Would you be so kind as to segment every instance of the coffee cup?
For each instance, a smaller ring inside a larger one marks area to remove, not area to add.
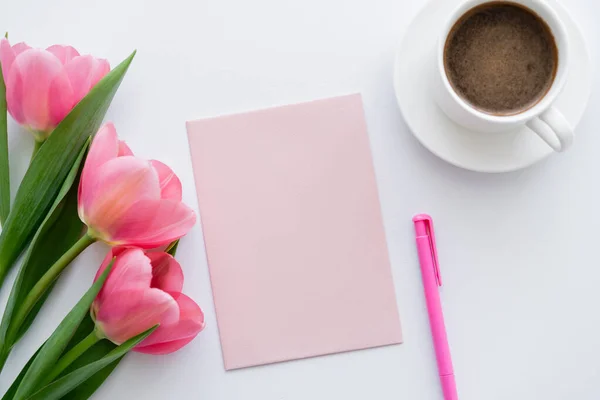
[[[550,5],[540,0],[521,0],[501,1],[467,0],[451,13],[443,27],[437,48],[437,61],[434,86],[437,103],[449,118],[468,129],[484,133],[501,134],[524,124],[556,151],[564,151],[573,142],[573,130],[563,115],[552,105],[565,85],[569,60],[566,28]]]

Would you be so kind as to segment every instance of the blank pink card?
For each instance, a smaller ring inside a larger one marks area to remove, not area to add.
[[[231,369],[399,343],[402,337],[365,119],[360,94],[340,97],[234,115],[187,122],[187,127],[225,367]]]

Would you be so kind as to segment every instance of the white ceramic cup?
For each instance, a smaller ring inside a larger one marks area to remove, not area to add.
[[[436,79],[434,88],[438,105],[455,122],[467,128],[475,131],[501,134],[522,125],[526,125],[556,151],[564,151],[573,141],[573,130],[563,115],[552,105],[565,84],[569,60],[567,35],[565,27],[554,10],[542,0],[514,0],[508,1],[528,8],[544,20],[551,30],[558,50],[558,64],[556,74],[550,88],[542,99],[532,107],[513,115],[493,115],[478,110],[466,102],[455,92],[448,79],[444,64],[444,51],[447,38],[453,26],[463,15],[473,8],[482,4],[492,2],[488,0],[466,0],[449,16],[443,28],[436,51],[437,55]]]

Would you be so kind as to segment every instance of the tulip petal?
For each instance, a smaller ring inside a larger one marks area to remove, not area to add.
[[[89,185],[96,175],[99,168],[108,161],[117,157],[119,145],[116,129],[112,123],[107,123],[97,132],[91,145],[85,162],[80,181],[79,188],[79,214],[81,219],[83,219],[82,198],[83,184]]]
[[[79,52],[74,48],[72,46],[60,45],[59,44],[48,47],[46,50],[51,53],[56,57],[57,57],[62,64],[65,65],[69,62],[74,58],[80,56]]]
[[[94,137],[87,156],[82,174],[82,180],[87,180],[91,178],[99,167],[108,161],[117,157],[119,150],[119,143],[117,134],[114,123],[110,122],[103,125]]]
[[[143,290],[119,290],[105,297],[100,307],[93,306],[95,320],[97,328],[113,343],[120,344],[157,324],[168,325],[175,324],[179,318],[179,310],[176,302],[172,296],[158,289],[147,288]]]
[[[7,79],[10,69],[14,60],[16,56],[15,53],[8,40],[4,38],[0,40],[0,62],[2,65],[2,73],[5,80]]]
[[[157,247],[164,244],[169,243],[185,235],[195,224],[196,218],[194,211],[181,202],[169,199],[141,199],[115,222],[115,228],[112,237],[113,242],[123,245],[137,246],[148,249]]]
[[[150,287],[159,289],[171,293],[180,293],[183,287],[184,277],[180,264],[169,254],[162,252],[157,252],[155,253],[147,253],[146,255],[150,260],[152,267],[152,279]]]
[[[139,347],[135,347],[132,351],[145,354],[158,355],[163,355],[172,353],[180,349],[186,345],[196,337],[194,336],[187,338],[160,343]]]
[[[182,199],[182,185],[179,179],[175,174],[170,167],[159,161],[155,160],[150,160],[151,164],[156,170],[158,174],[160,183],[161,191],[161,198],[166,199],[171,199],[179,201],[183,200]]]
[[[114,257],[117,257],[122,253],[128,249],[129,248],[121,247],[112,247],[107,253],[103,261],[94,278],[94,282],[100,277],[111,261]]]
[[[118,254],[110,274],[98,295],[96,300],[100,308],[104,301],[104,299],[116,292],[127,290],[145,290],[151,287],[153,275],[153,268],[150,260],[141,249],[125,249]],[[111,261],[114,253],[110,251],[98,272],[101,274]]]
[[[119,146],[118,153],[118,157],[128,156],[132,156],[134,155],[132,151],[127,144],[123,141],[119,141],[118,146]]]
[[[14,50],[15,57],[27,50],[31,49],[31,47],[24,42],[20,42],[12,46],[13,52]]]
[[[57,58],[45,50],[30,49],[21,53],[14,59],[6,80],[8,109],[16,120],[20,123],[25,124],[35,131],[48,131],[54,128],[59,117],[63,117],[70,111],[74,104],[73,99],[73,92],[68,77],[64,68]]]
[[[65,118],[75,105],[73,94],[70,84],[64,79],[64,75],[62,73],[53,80],[50,86],[48,98],[48,102],[49,124],[44,131],[51,131]]]
[[[79,102],[99,80],[107,74],[110,70],[109,63],[103,59],[98,59],[90,55],[76,57],[66,64],[65,67],[74,92],[75,99],[75,103]]]
[[[4,38],[0,40],[0,62],[2,65],[2,73],[6,84],[7,83],[10,69],[17,55],[31,48],[23,42],[18,43],[11,47],[9,41]],[[8,105],[8,111],[19,124],[25,124],[25,117],[23,113],[22,104],[18,102],[11,101]],[[6,89],[12,93],[21,93],[23,89],[23,83],[20,75],[17,75],[11,83],[11,87]]]
[[[194,301],[184,294],[179,294],[177,301],[179,308],[179,321],[173,325],[162,325],[144,341],[133,350],[137,352],[149,354],[167,354],[178,350],[187,344],[192,340],[204,329],[205,325],[204,315],[201,309]]]
[[[128,219],[128,215],[137,212],[139,200],[158,201],[160,197],[160,191],[157,174],[148,162],[129,156],[111,159],[95,170],[90,172],[82,178],[79,200],[79,212],[81,218],[96,237],[110,244],[121,244],[117,238],[124,222]]]
[[[11,46],[8,40],[3,37],[0,41],[0,62],[2,65],[2,73],[6,81],[8,77],[8,73],[16,56],[26,50],[30,49],[30,46],[29,46],[23,42],[18,43],[11,47]]]
[[[6,91],[7,110],[17,123],[22,125],[26,124],[25,116],[21,99],[23,91],[23,80],[20,73],[10,74],[10,80],[8,82],[8,76],[4,74],[4,78],[7,84]],[[10,82],[10,86],[8,84]]]

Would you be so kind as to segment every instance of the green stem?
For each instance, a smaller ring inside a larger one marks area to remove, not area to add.
[[[56,378],[78,358],[90,348],[104,338],[97,336],[95,329],[87,336],[59,359],[52,371],[45,378],[42,386],[51,382]]]
[[[33,152],[30,161],[30,165],[33,160],[35,156],[41,147],[44,143],[44,141],[39,141],[36,139],[35,138]]]
[[[98,240],[86,234],[81,238],[54,263],[33,287],[16,312],[9,329],[6,343],[12,346],[18,338],[17,336],[22,325],[28,315],[35,305],[51,285],[59,276],[64,269],[84,250]]]

